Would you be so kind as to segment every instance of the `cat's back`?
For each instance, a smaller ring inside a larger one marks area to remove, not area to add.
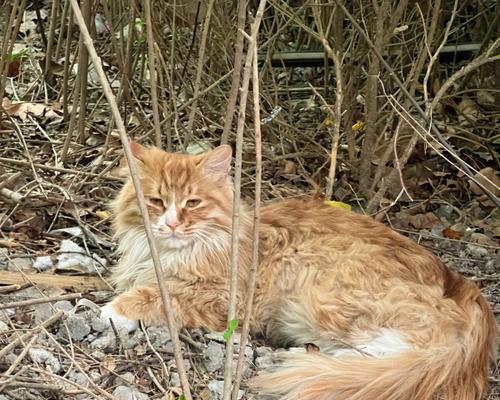
[[[378,234],[394,237],[399,235],[391,229],[369,217],[351,211],[340,207],[333,207],[320,200],[310,200],[288,199],[271,203],[263,208],[261,212],[261,221],[263,225],[273,229],[289,230],[293,232],[305,234],[339,234],[343,236],[354,236],[358,238],[371,238]]]
[[[390,275],[395,274],[412,280],[416,278],[420,281],[441,281],[446,268],[438,258],[415,242],[372,218],[341,208],[331,206],[319,200],[303,200],[291,199],[271,203],[261,210],[261,247],[263,258],[272,257],[278,253],[295,258],[303,256],[306,260],[315,257],[324,259],[317,264],[332,264],[333,260],[341,259],[357,260],[360,265],[371,265],[372,270],[382,269]]]

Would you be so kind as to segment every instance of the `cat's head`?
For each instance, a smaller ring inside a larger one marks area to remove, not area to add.
[[[226,237],[231,230],[231,222],[233,195],[229,174],[232,152],[230,146],[223,145],[202,155],[189,155],[168,153],[154,147],[146,148],[132,141],[131,149],[138,165],[142,189],[143,189],[154,235],[163,246],[169,248],[182,248],[195,242],[204,243],[210,246],[220,235]],[[135,191],[130,177],[120,193],[114,205],[116,220],[116,230],[119,235],[125,234],[128,230],[142,227],[143,223],[136,198]]]

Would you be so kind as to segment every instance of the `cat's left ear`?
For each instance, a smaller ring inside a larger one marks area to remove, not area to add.
[[[217,180],[222,180],[227,178],[229,171],[231,162],[232,154],[232,148],[228,145],[222,145],[212,150],[206,154],[200,166],[203,168],[204,173]]]

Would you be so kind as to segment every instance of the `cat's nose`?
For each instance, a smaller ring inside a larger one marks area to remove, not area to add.
[[[180,224],[180,222],[178,221],[173,222],[167,223],[167,225],[172,231],[176,231],[175,230]]]

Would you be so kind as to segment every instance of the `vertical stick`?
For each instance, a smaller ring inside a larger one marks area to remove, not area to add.
[[[46,80],[50,82],[50,76],[49,76],[52,57],[55,29],[57,24],[57,17],[59,4],[59,0],[53,0],[50,19],[49,31],[47,43],[47,49],[45,61],[45,66],[44,75]]]
[[[26,8],[27,0],[22,0],[21,4],[16,0],[12,7],[8,26],[15,26],[11,31],[10,27],[6,29],[6,34],[3,40],[2,47],[2,54],[0,54],[0,113],[2,110],[1,103],[4,93],[4,88],[7,76],[8,61],[6,57],[12,54],[16,38],[22,21],[25,8]]]
[[[244,39],[243,34],[245,26],[246,16],[247,0],[239,0],[238,5],[238,19],[237,26],[235,50],[234,67],[230,92],[225,118],[222,136],[221,139],[221,144],[225,144],[228,142],[230,129],[231,129],[237,100],[239,87],[241,76],[241,69],[243,57]]]
[[[252,254],[252,260],[248,282],[247,293],[247,301],[245,307],[245,319],[242,327],[240,343],[239,354],[232,392],[232,400],[237,400],[241,380],[243,372],[243,368],[245,357],[245,349],[250,326],[250,321],[253,310],[253,302],[257,277],[259,258],[259,238],[260,216],[261,192],[262,166],[260,102],[259,81],[258,67],[257,46],[254,46],[252,76],[253,101],[254,107],[254,131],[256,159],[256,170],[254,216]]]
[[[148,47],[148,63],[150,75],[150,82],[152,102],[152,106],[156,146],[160,148],[162,147],[162,142],[160,122],[159,114],[158,97],[156,79],[155,45],[153,31],[151,11],[151,0],[144,0],[144,9],[146,20],[147,39]]]
[[[193,98],[195,99],[192,104],[188,122],[186,135],[184,141],[184,148],[186,148],[190,139],[196,114],[201,81],[201,77],[205,63],[204,62],[205,55],[206,45],[210,23],[211,16],[215,0],[209,0],[209,1],[206,13],[198,55],[198,60],[194,88]]]
[[[260,24],[262,19],[264,9],[266,4],[266,0],[260,0],[254,23],[252,24],[251,37],[247,36],[249,43],[244,70],[241,90],[240,103],[238,118],[238,126],[236,136],[236,156],[234,186],[235,186],[234,196],[233,211],[231,254],[231,275],[228,314],[228,326],[231,320],[236,319],[236,307],[238,276],[238,250],[239,228],[239,216],[241,188],[242,155],[243,133],[245,126],[246,107],[248,95],[248,89],[251,71],[253,56]],[[231,400],[231,375],[233,356],[233,336],[231,335],[226,344],[226,356],[224,374],[224,389],[223,400]]]
[[[104,93],[109,103],[113,117],[117,127],[130,171],[131,177],[135,190],[139,207],[144,223],[145,231],[151,253],[153,263],[166,313],[168,325],[174,348],[174,355],[185,399],[190,400],[192,399],[186,372],[184,365],[178,333],[175,321],[173,317],[171,301],[169,295],[168,290],[162,277],[161,264],[158,251],[156,247],[150,223],[149,216],[140,182],[136,161],[131,151],[124,124],[117,105],[116,100],[103,69],[99,57],[96,52],[91,38],[79,7],[77,0],[70,0],[76,19],[81,31],[81,36],[101,82]]]
[[[78,115],[78,134],[77,139],[78,143],[84,143],[85,139],[86,113],[87,92],[88,72],[88,52],[83,42],[83,38],[80,36],[79,46],[78,75],[80,79],[79,106]],[[87,29],[90,27],[91,9],[91,0],[82,0],[82,11]]]
[[[64,64],[62,96],[63,100],[62,102],[63,106],[63,118],[65,122],[68,120],[69,113],[68,108],[69,103],[68,92],[68,87],[70,70],[70,66],[73,65],[70,61],[71,47],[71,38],[73,31],[73,21],[71,9],[67,11],[69,16],[67,26],[67,35],[65,47]],[[63,163],[67,153],[67,150],[61,153],[65,156],[61,160]],[[68,129],[68,135],[72,132]],[[59,43],[62,42],[62,38],[60,38]]]

